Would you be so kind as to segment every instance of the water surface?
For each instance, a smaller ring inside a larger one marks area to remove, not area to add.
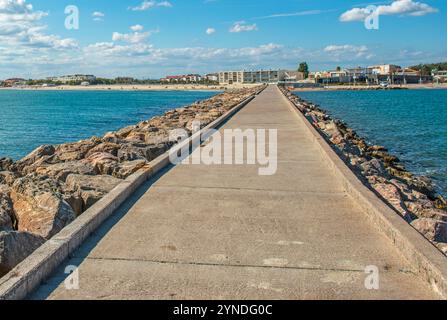
[[[318,104],[336,118],[342,119],[351,127],[373,144],[385,145],[391,153],[397,155],[405,164],[409,170],[417,174],[430,176],[443,194],[447,195],[447,90],[398,90],[394,91],[337,91],[297,92],[298,96]]]
[[[76,141],[94,136],[101,136],[107,132],[116,130],[163,113],[168,110],[189,104],[196,101],[209,98],[218,92],[205,91],[141,91],[137,92],[113,91],[40,91],[0,90],[0,157],[11,157],[16,160],[24,156],[42,144],[58,144]]]

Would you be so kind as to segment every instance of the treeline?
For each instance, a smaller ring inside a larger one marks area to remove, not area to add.
[[[146,85],[166,83],[159,80],[153,79],[144,79],[144,80],[125,77],[119,77],[114,79],[102,78],[97,78],[93,81],[87,81],[92,85]],[[50,85],[81,85],[82,81],[72,81],[65,83],[58,81],[54,81],[42,79],[35,80],[31,79],[26,81],[26,84],[30,86],[36,86],[45,84]],[[204,79],[204,80],[197,82],[193,83],[206,84],[218,84],[215,82]],[[190,82],[178,82],[181,83],[192,83]]]
[[[422,71],[422,74],[425,75],[429,75],[433,72],[431,71],[440,71],[447,70],[447,62],[443,62],[443,63],[421,64],[415,66],[411,66],[410,68],[418,71]]]

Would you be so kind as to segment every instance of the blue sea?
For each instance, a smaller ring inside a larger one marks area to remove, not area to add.
[[[116,130],[126,126],[131,125],[158,115],[162,115],[165,111],[192,103],[196,101],[209,98],[218,92],[205,91],[142,91],[138,92],[108,91],[27,91],[0,90],[0,157],[10,157],[16,160],[21,158],[42,144],[58,144],[77,141],[95,136],[102,136],[107,132]]]
[[[371,143],[385,146],[392,154],[396,155],[402,160],[409,170],[419,175],[425,175],[431,177],[441,193],[447,196],[447,90],[398,90],[394,91],[338,91],[300,92],[296,94],[304,99],[318,104],[329,112],[333,117],[344,120],[352,128]]]

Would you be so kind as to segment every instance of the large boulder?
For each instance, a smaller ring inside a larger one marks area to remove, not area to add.
[[[40,246],[45,242],[45,238],[25,232],[21,232],[11,231],[10,232],[0,231],[0,277],[7,273],[31,254]]]
[[[118,177],[116,178],[124,179],[126,178],[137,171],[145,166],[147,162],[144,160],[136,160],[132,161],[126,161],[119,163],[117,167],[116,166],[113,172],[113,176]]]
[[[170,148],[172,144],[165,142],[167,143],[162,143],[154,145],[148,145],[143,143],[139,144],[127,144],[122,146],[118,151],[118,157],[120,161],[124,161],[145,160],[150,161],[156,158],[166,152]]]
[[[439,242],[443,242],[443,243],[447,242],[447,223],[445,222],[429,218],[421,218],[414,221],[410,224],[428,239],[431,241]]]
[[[373,189],[394,208],[408,221],[411,221],[411,217],[406,206],[402,195],[398,188],[394,184],[388,183],[381,183],[373,185]]]
[[[389,174],[383,164],[377,159],[372,159],[372,160],[364,162],[363,163],[359,165],[359,167],[364,176],[373,176],[373,175],[385,177],[389,177]]]
[[[61,162],[74,161],[83,159],[90,150],[101,143],[103,143],[101,139],[97,137],[92,137],[91,139],[83,140],[78,142],[66,144],[62,144],[57,146],[55,152],[57,159]]]
[[[42,176],[34,173],[16,180],[11,191],[11,197],[16,218],[18,222],[18,231],[30,232],[48,239],[57,233],[75,219],[76,215],[70,205],[64,199],[59,182],[53,178],[46,176]]]
[[[0,184],[6,184],[11,186],[18,177],[19,179],[19,177],[18,173],[9,171],[0,171]]]
[[[117,156],[117,152],[120,147],[120,145],[116,143],[112,142],[107,142],[107,141],[99,144],[88,151],[85,157],[87,158],[96,153],[106,153],[110,154],[114,156]]]
[[[12,159],[8,158],[0,158],[0,171],[8,171],[14,163]]]
[[[118,158],[115,156],[109,153],[103,152],[99,152],[91,154],[88,158],[87,158],[82,161],[88,164],[94,168],[95,168],[96,172],[103,175],[111,175],[118,163]],[[83,174],[80,171],[79,174]]]
[[[25,171],[25,173],[32,172],[36,166],[41,165],[54,158],[55,148],[53,145],[42,145],[25,157],[18,161],[13,165],[14,169],[20,172]]]
[[[71,174],[67,178],[65,186],[66,193],[71,194],[73,199],[71,201],[75,199],[82,201],[82,212],[86,210],[102,198],[106,194],[118,185],[122,180],[111,176],[105,175],[90,176],[86,175]]]
[[[13,208],[12,203],[10,197],[10,190],[8,186],[6,185],[1,185],[0,183],[0,231],[11,230],[13,229]]]
[[[78,161],[70,161],[68,162],[64,162],[55,164],[47,165],[40,167],[36,168],[35,172],[41,175],[49,176],[57,180],[61,181],[65,181],[69,174],[74,174],[72,173],[78,174],[93,175],[97,173],[94,166],[86,162]]]

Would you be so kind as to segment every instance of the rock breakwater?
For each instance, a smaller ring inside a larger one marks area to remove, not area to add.
[[[326,139],[337,153],[367,187],[372,190],[409,223],[447,255],[447,201],[437,193],[430,179],[423,176],[417,176],[406,170],[405,166],[397,157],[389,153],[385,147],[369,144],[344,122],[338,119],[333,119],[325,110],[314,104],[300,98],[285,88],[280,88],[284,94],[305,116],[312,124]]]
[[[123,180],[143,167],[149,162],[167,151],[177,142],[170,139],[170,131],[184,128],[190,135],[193,131],[192,123],[199,120],[202,126],[206,126],[245,100],[259,91],[262,87],[253,87],[223,92],[209,99],[167,112],[163,115],[107,134],[102,137],[95,137],[77,142],[58,145],[45,145],[41,146],[22,159],[16,162],[7,158],[0,158],[0,277],[8,272],[41,245],[61,230],[104,196]]]

